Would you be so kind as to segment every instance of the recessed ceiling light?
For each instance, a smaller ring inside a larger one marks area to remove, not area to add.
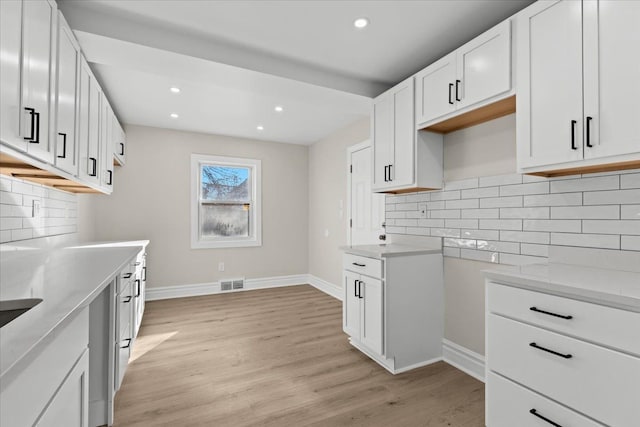
[[[279,106],[275,106],[274,110],[277,112],[281,112],[283,111],[283,107],[278,105]]]
[[[264,129],[265,128],[261,125],[258,125],[256,129],[259,131],[263,131]]]
[[[170,117],[175,119],[179,117],[180,116],[176,113],[172,113],[171,112]]]
[[[369,20],[367,18],[361,17],[363,18],[358,18],[355,20],[353,25],[357,28],[360,29],[364,28],[369,24]]]
[[[180,88],[176,87],[171,87],[170,90],[173,93],[180,93]]]

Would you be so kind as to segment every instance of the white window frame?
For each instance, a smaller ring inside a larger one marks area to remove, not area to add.
[[[198,154],[191,154],[191,249],[242,247],[254,247],[262,245],[261,226],[262,219],[261,214],[261,160]],[[251,202],[250,236],[242,237],[201,238],[200,234],[199,217],[201,198],[201,165],[216,165],[236,167],[245,167],[251,169]]]

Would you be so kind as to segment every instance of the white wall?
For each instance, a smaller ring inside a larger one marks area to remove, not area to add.
[[[113,240],[149,239],[148,256],[148,287],[155,287],[207,283],[227,278],[260,278],[307,273],[308,229],[308,199],[307,146],[276,143],[137,126],[127,126],[127,157],[125,166],[116,168],[114,179],[114,192],[111,196],[89,195],[81,196],[81,236],[86,239]],[[190,157],[192,153],[261,159],[262,163],[262,246],[253,248],[190,249]],[[218,262],[225,262],[225,272],[218,272]]]
[[[338,247],[346,245],[348,219],[347,215],[347,147],[357,144],[369,138],[370,128],[370,123],[368,118],[359,121],[347,127],[312,145],[309,150],[309,228],[308,232],[309,244],[309,273],[334,285],[341,286],[342,278],[342,252]],[[340,209],[343,213],[341,218]]]

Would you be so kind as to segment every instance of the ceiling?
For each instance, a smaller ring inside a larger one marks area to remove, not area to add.
[[[120,119],[127,123],[308,145],[369,114],[370,99],[528,5],[532,0],[324,1],[283,1],[59,0],[58,4],[77,36],[84,52]],[[367,17],[371,25],[359,30],[352,25],[357,17]],[[172,85],[182,89],[177,95],[168,91]],[[274,112],[275,105],[282,105],[284,112]],[[175,120],[168,115],[174,112],[180,116]]]

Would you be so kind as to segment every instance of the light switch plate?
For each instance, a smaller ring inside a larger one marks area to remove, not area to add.
[[[41,214],[41,204],[40,200],[34,199],[32,201],[32,218],[39,218]]]

